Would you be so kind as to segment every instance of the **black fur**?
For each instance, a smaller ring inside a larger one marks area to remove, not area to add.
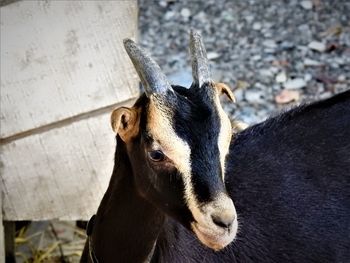
[[[222,180],[222,174],[219,157],[218,140],[220,129],[220,122],[219,115],[212,100],[215,95],[213,87],[202,87],[200,92],[198,86],[193,86],[188,90],[178,86],[174,88],[179,94],[174,111],[174,129],[178,136],[188,143],[191,149],[191,162],[193,190],[197,200],[201,203],[205,203],[213,200],[218,192],[225,192]],[[185,91],[187,96],[182,96]]]
[[[233,200],[239,217],[239,230],[236,240],[220,252],[215,252],[201,244],[189,229],[185,221],[192,220],[187,209],[180,204],[184,200],[173,201],[180,209],[172,212],[163,200],[171,200],[180,194],[175,192],[173,197],[169,199],[169,193],[159,193],[160,189],[145,190],[155,178],[147,174],[142,186],[135,175],[143,170],[148,172],[147,161],[143,167],[135,167],[129,157],[123,143],[118,139],[115,169],[108,189],[97,213],[92,236],[95,253],[100,262],[143,262],[151,251],[155,240],[156,245],[151,262],[349,262],[350,254],[350,106],[350,90],[330,99],[309,105],[299,107],[247,129],[233,139],[227,159],[227,168],[225,178],[226,189]],[[86,246],[81,262],[88,261],[88,248]],[[171,185],[165,182],[161,183],[165,191],[172,191]],[[174,182],[175,188],[182,187],[182,183],[180,179]],[[139,143],[145,143],[140,135]],[[150,197],[152,191],[157,193]],[[188,110],[189,114],[194,111]]]

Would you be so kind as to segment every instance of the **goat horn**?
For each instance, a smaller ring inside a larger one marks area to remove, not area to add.
[[[166,77],[158,65],[149,55],[149,54],[139,47],[135,42],[130,39],[125,39],[123,41],[125,49],[129,56],[140,78],[142,85],[144,86],[145,92],[148,97],[152,94],[156,93],[157,94],[165,94],[169,90],[173,92],[172,88]]]
[[[198,84],[200,88],[204,83],[209,82],[211,82],[210,74],[206,52],[204,45],[202,41],[201,35],[197,32],[195,30],[191,29],[190,38],[190,50],[192,65],[192,73],[194,81],[197,85]]]

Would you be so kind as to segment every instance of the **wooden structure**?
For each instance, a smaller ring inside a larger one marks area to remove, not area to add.
[[[0,7],[1,15],[1,111],[0,120],[1,128],[0,137],[1,163],[0,161],[2,212],[0,216],[4,220],[41,220],[52,219],[77,220],[87,219],[95,212],[109,181],[112,170],[115,141],[109,122],[110,113],[114,107],[131,103],[138,95],[138,80],[131,63],[123,48],[122,39],[127,37],[135,38],[137,31],[137,0],[129,1],[14,1]]]

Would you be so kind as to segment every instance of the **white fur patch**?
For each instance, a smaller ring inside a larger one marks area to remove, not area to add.
[[[214,99],[214,101],[220,120],[220,130],[218,138],[218,147],[220,154],[220,160],[222,171],[222,177],[224,181],[225,169],[225,160],[226,156],[228,153],[232,136],[232,129],[231,122],[226,114],[223,109],[220,102],[219,95],[217,94]]]

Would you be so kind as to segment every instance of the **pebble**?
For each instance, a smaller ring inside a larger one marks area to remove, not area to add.
[[[242,100],[243,102],[243,94],[244,96],[243,92],[244,93],[242,89],[239,89],[234,92],[235,99],[236,97],[236,101],[239,105],[241,102]]]
[[[332,96],[332,93],[328,91],[326,92],[325,92],[319,95],[321,96],[319,98],[323,100],[324,99],[326,99]]]
[[[250,15],[248,15],[244,17],[245,20],[249,23],[250,23],[254,20],[254,16]]]
[[[346,80],[346,76],[344,75],[339,75],[337,79],[338,82],[345,82]]]
[[[292,48],[296,48],[295,47],[294,43],[288,41],[284,41],[280,44],[280,48],[283,50],[287,50],[288,51],[294,49]]]
[[[300,99],[300,92],[296,90],[283,90],[276,96],[275,97],[275,102],[278,104],[284,104],[289,103],[293,101],[299,101]]]
[[[304,60],[304,65],[307,66],[321,66],[324,64],[320,62],[312,59],[306,58]]]
[[[185,87],[189,87],[191,85],[192,81],[192,77],[190,68],[189,68],[182,70],[169,75],[168,78],[171,84],[178,85]]]
[[[189,18],[191,16],[191,12],[190,9],[186,8],[183,8],[180,13],[182,17],[183,16],[185,18]]]
[[[211,70],[211,74],[212,78],[215,82],[223,82],[223,78],[224,78],[226,74],[227,73],[219,69],[215,68]]]
[[[245,93],[245,98],[248,102],[256,104],[257,103],[263,103],[264,101],[264,93],[262,91],[255,89],[247,89]]]
[[[209,60],[213,60],[216,59],[220,57],[220,54],[216,52],[209,52],[207,53],[207,57]]]
[[[259,72],[260,75],[266,77],[271,77],[273,76],[273,72],[269,69],[261,69]]]
[[[167,2],[165,1],[160,1],[159,4],[161,7],[166,7],[167,6]]]
[[[247,106],[246,105],[236,117],[236,119],[240,120],[250,125],[253,124],[254,124],[260,121],[260,119],[257,115],[257,114],[256,110],[253,107]]]
[[[313,3],[310,1],[301,1],[300,3],[301,7],[305,9],[306,10],[311,10],[313,7]]]
[[[306,83],[304,79],[300,78],[296,78],[294,79],[290,79],[286,82],[285,82],[283,86],[287,89],[300,89],[305,87],[306,85]]]
[[[256,61],[262,60],[261,59],[261,55],[253,55],[255,56],[251,57],[251,60]]]
[[[310,73],[306,73],[304,76],[304,80],[307,82],[311,81],[313,77]]]
[[[276,75],[275,79],[277,83],[283,83],[287,81],[287,77],[285,72],[280,72],[280,73]]]
[[[200,12],[199,13],[195,15],[195,18],[199,20],[200,22],[205,23],[206,21],[206,16],[205,12],[202,11]]]
[[[277,45],[275,41],[271,39],[266,39],[268,40],[264,40],[262,44],[264,44],[262,45],[268,48],[274,49],[278,46]]]
[[[175,13],[172,11],[167,11],[165,14],[164,19],[166,20],[170,20],[174,17]]]
[[[257,22],[253,23],[252,29],[253,27],[253,29],[258,31],[259,30],[262,28],[262,24],[260,22]]]
[[[309,49],[314,50],[320,52],[324,52],[326,49],[326,45],[324,43],[316,41],[313,41],[308,44]]]

